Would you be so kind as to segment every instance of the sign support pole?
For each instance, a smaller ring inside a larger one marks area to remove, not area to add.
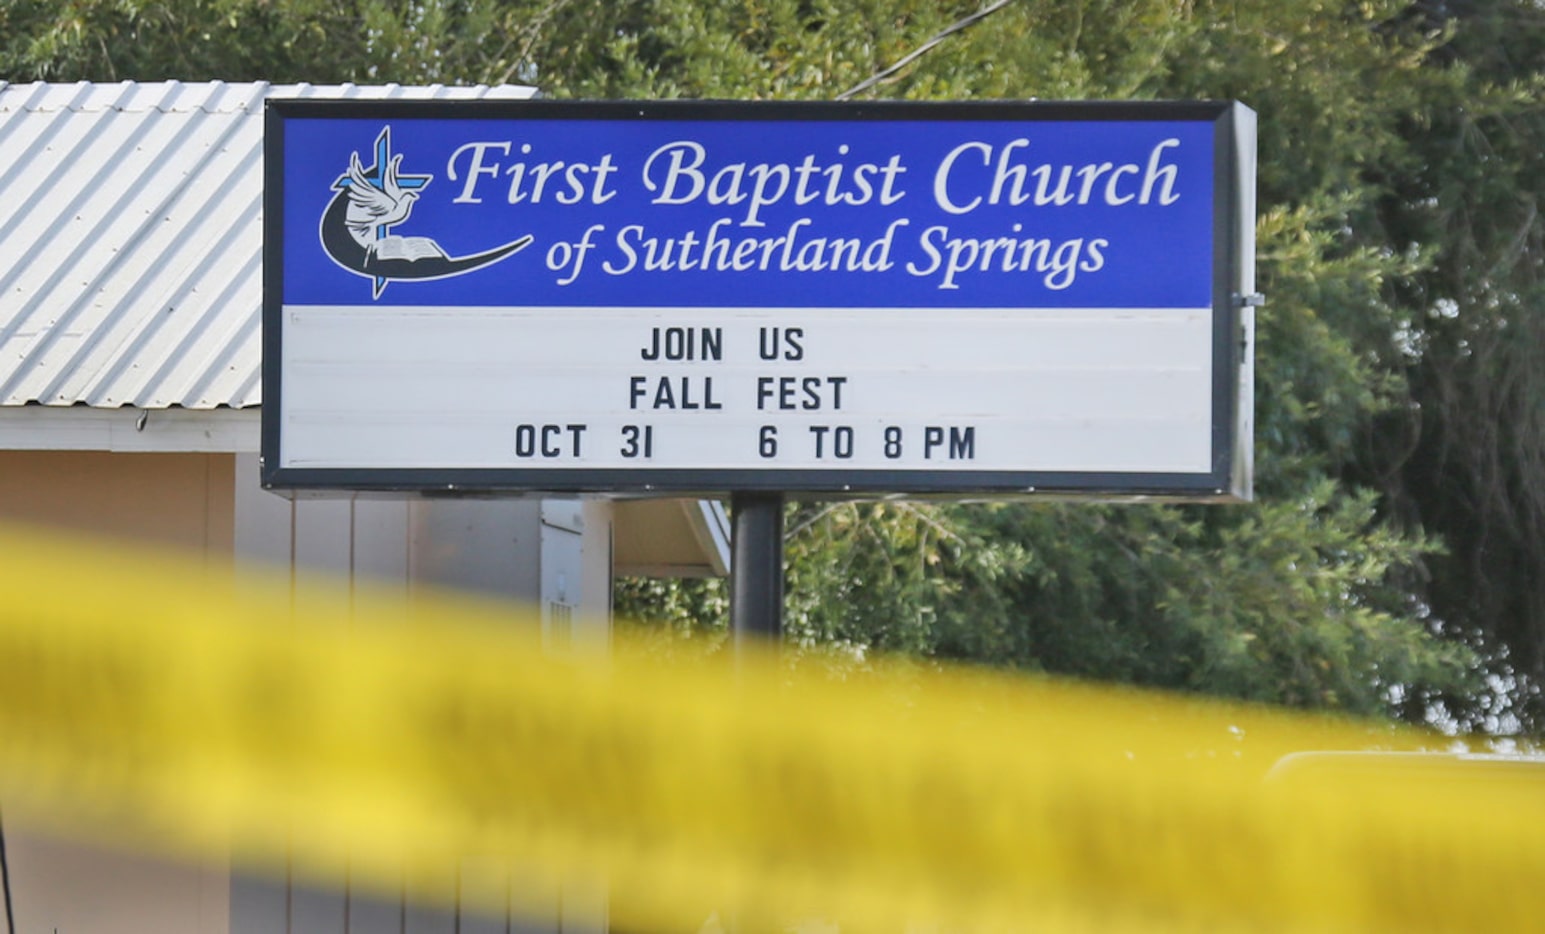
[[[730,627],[733,647],[738,655],[761,641],[776,646],[782,639],[784,582],[783,567],[783,517],[784,493],[738,491],[731,494]],[[741,934],[745,930],[736,913],[730,912],[725,928],[732,934]]]
[[[732,531],[730,623],[736,645],[743,645],[756,638],[781,639],[783,629],[783,514],[784,494],[780,492],[743,492],[732,493],[731,504]]]

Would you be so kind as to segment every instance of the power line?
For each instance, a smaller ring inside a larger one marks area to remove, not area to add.
[[[932,49],[949,36],[971,26],[1014,1],[1012,0],[996,0],[998,1],[952,24],[932,37],[916,49],[886,68],[850,89],[838,95],[835,99],[839,101],[845,100],[868,89],[906,66]]]

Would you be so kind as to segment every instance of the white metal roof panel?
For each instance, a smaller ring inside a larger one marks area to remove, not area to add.
[[[522,99],[533,95],[531,87],[355,86],[127,82],[115,84],[0,85],[0,405],[66,405],[209,408],[259,405],[263,100],[268,97],[388,99]]]

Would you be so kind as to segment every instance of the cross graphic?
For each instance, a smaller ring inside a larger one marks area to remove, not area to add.
[[[377,190],[385,191],[384,173],[392,158],[390,125],[383,127],[375,142],[374,151],[374,164],[367,169],[365,177]],[[415,191],[421,189],[431,181],[433,176],[398,173],[397,186],[406,191]],[[342,190],[351,186],[352,180],[346,171],[333,184],[333,190]],[[378,298],[388,281],[382,277],[375,277],[374,282],[374,294]],[[388,235],[389,227],[383,224],[375,227],[375,239],[379,240]]]

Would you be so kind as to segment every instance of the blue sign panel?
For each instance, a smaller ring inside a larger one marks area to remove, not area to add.
[[[1210,301],[1214,134],[1212,122],[1160,120],[1077,123],[1066,121],[621,121],[609,119],[443,119],[398,117],[292,120],[284,136],[284,302],[303,304],[373,302],[395,305],[585,305],[1043,307],[1193,307]]]
[[[1170,491],[1238,494],[1234,455],[1240,361],[1226,338],[1239,324],[1232,295],[1248,277],[1241,251],[1241,106],[1226,104],[959,105],[438,103],[277,101],[271,103],[267,149],[265,461],[273,485],[440,486],[590,490],[763,488],[822,491]],[[475,410],[497,398],[552,394],[548,411],[522,406],[452,439],[461,412],[425,415],[426,401],[452,382]],[[1035,406],[1064,370],[1069,392],[1149,401],[1129,409],[1117,400],[1060,411]],[[371,390],[372,359],[353,349],[376,346],[392,378]],[[930,464],[929,438],[969,463]],[[1087,381],[1090,369],[1120,371],[1104,388]],[[720,437],[741,437],[742,454],[715,451]],[[374,398],[348,413],[339,398]],[[1144,358],[1173,343],[1174,357]],[[789,445],[790,432],[820,442]]]

